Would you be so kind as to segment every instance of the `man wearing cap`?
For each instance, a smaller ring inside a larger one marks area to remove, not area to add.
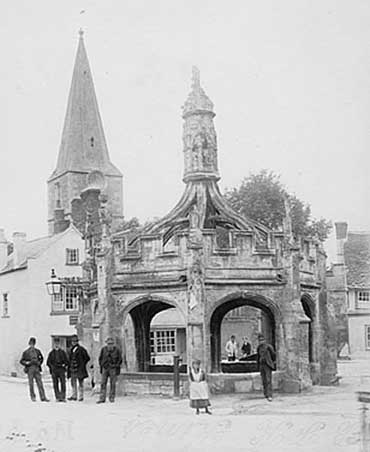
[[[60,348],[60,339],[55,337],[54,342],[54,348],[50,352],[47,359],[47,366],[49,367],[50,373],[52,377],[53,385],[56,401],[61,402],[66,402],[66,371],[68,368],[68,358],[66,352]]]
[[[29,388],[30,396],[32,401],[36,401],[36,397],[34,389],[34,379],[37,385],[40,398],[41,401],[45,402],[49,402],[45,394],[42,379],[41,373],[42,369],[41,366],[43,362],[43,356],[40,350],[35,347],[36,341],[35,337],[31,337],[28,342],[29,346],[23,353],[20,362],[20,364],[24,366],[24,370],[28,377]]]
[[[267,343],[263,334],[259,333],[258,336],[257,359],[257,365],[260,372],[263,388],[264,394],[268,401],[272,401],[272,370],[276,370],[276,355],[273,346]]]
[[[108,377],[110,381],[109,401],[114,402],[115,398],[117,375],[119,375],[122,362],[122,355],[120,349],[114,345],[114,340],[109,336],[106,340],[106,345],[101,350],[99,358],[100,371],[102,376],[101,383],[101,388],[100,397],[97,403],[104,403],[106,399]]]
[[[83,401],[84,397],[84,379],[88,377],[86,366],[90,358],[87,351],[83,346],[79,345],[79,340],[77,335],[74,335],[71,340],[72,344],[69,354],[68,358],[69,364],[67,376],[71,378],[72,394],[68,399],[76,401],[78,396],[78,401]],[[78,391],[77,388],[77,381],[78,383]]]

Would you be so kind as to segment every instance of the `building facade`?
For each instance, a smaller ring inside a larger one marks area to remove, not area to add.
[[[84,242],[79,231],[75,227],[71,226],[62,233],[30,241],[26,241],[26,235],[22,233],[14,233],[12,240],[12,252],[8,253],[10,243],[5,239],[4,232],[0,230],[0,301],[1,305],[0,322],[0,341],[3,345],[0,357],[0,374],[23,376],[23,368],[19,363],[20,357],[23,350],[28,347],[29,337],[34,336],[37,340],[37,345],[45,356],[52,347],[53,337],[61,337],[63,347],[68,347],[71,335],[75,334],[79,310],[78,295],[75,288],[64,288],[58,300],[52,300],[47,292],[45,284],[50,278],[51,269],[54,268],[57,274],[72,278],[82,277],[82,270],[81,263],[85,260],[84,249]]]
[[[327,276],[330,300],[334,308],[337,319],[337,333],[338,351],[344,350],[351,357],[356,358],[369,357],[370,351],[370,232],[358,232],[348,231],[348,225],[344,222],[336,224],[337,254],[337,262],[333,264]]]
[[[218,186],[219,174],[213,105],[200,84],[199,71],[194,67],[192,88],[183,108],[184,193],[172,211],[166,216],[138,232],[120,231],[100,242],[95,263],[97,278],[96,287],[80,315],[79,331],[96,360],[98,351],[108,335],[113,335],[122,346],[125,358],[122,380],[128,372],[133,379],[144,375],[146,390],[150,390],[155,379],[151,360],[153,348],[152,321],[158,313],[175,308],[185,328],[186,344],[185,364],[189,365],[194,358],[199,358],[211,378],[213,391],[236,391],[236,384],[222,372],[223,347],[221,333],[221,323],[229,311],[244,306],[256,308],[263,312],[266,319],[265,334],[277,351],[277,373],[281,388],[286,391],[300,391],[316,383],[329,384],[336,379],[336,359],[335,342],[331,333],[332,319],[326,296],[326,256],[319,242],[293,239],[288,203],[282,231],[271,231],[257,223],[241,216],[230,208],[222,196]],[[166,335],[158,342],[164,344],[173,342],[171,335]],[[135,390],[144,391],[143,386],[137,385]],[[136,353],[129,352],[132,345]],[[135,377],[130,366],[134,367]]]

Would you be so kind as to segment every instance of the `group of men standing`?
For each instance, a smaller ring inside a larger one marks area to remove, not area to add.
[[[68,400],[73,401],[84,401],[84,380],[88,377],[87,364],[90,360],[90,356],[85,348],[79,344],[78,336],[74,335],[71,341],[72,345],[68,353],[60,347],[60,339],[54,338],[54,345],[47,358],[46,364],[52,377],[55,398],[57,402],[66,402],[66,379],[70,379],[71,383],[72,393]],[[108,378],[110,381],[110,387],[109,398],[110,402],[114,402],[115,398],[117,375],[119,375],[122,362],[122,355],[120,350],[114,343],[114,339],[110,337],[106,339],[106,344],[101,350],[99,357],[99,363],[101,375],[102,375],[100,397],[97,403],[104,403],[106,398]],[[29,346],[23,353],[20,362],[24,367],[25,372],[28,377],[30,397],[32,401],[36,401],[36,396],[34,388],[34,381],[36,383],[41,401],[46,402],[50,401],[46,396],[41,375],[44,358],[40,350],[35,347],[36,343],[36,339],[32,336],[29,340]]]

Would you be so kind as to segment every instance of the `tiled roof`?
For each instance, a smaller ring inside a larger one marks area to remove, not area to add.
[[[344,256],[347,269],[347,283],[349,287],[368,288],[370,287],[370,232],[349,232],[347,240],[344,246]]]

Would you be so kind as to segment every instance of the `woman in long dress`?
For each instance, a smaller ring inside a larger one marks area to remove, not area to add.
[[[191,367],[189,377],[190,375],[190,407],[196,409],[196,414],[199,414],[201,408],[204,408],[207,414],[212,414],[208,408],[210,406],[209,397],[208,385],[207,385],[205,372],[200,368],[200,360],[194,360]]]

